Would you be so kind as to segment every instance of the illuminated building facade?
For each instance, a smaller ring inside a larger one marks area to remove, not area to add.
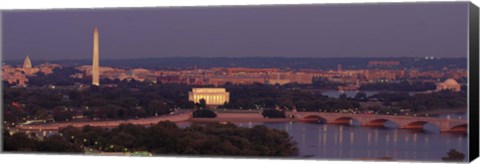
[[[189,92],[189,101],[191,101],[195,103],[199,103],[202,98],[206,101],[206,105],[210,106],[214,106],[223,105],[226,101],[228,104],[229,100],[229,93],[228,91],[227,93],[225,88],[193,88],[191,92]]]
[[[31,61],[28,56],[27,56],[24,61],[23,66],[24,69],[28,69],[32,68],[32,66]]]
[[[438,83],[437,85],[437,89],[436,89],[437,91],[446,90],[451,90],[457,92],[461,91],[461,86],[456,80],[449,78],[451,79],[448,79],[442,83]]]

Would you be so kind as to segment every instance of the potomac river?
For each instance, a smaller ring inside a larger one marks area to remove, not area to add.
[[[424,131],[416,131],[403,129],[389,128],[381,128],[324,124],[297,122],[237,122],[236,125],[243,127],[251,127],[261,124],[268,127],[287,131],[298,144],[300,158],[315,159],[336,159],[340,160],[359,159],[371,159],[385,157],[389,157],[394,160],[403,161],[441,161],[441,158],[445,156],[450,149],[455,149],[467,155],[468,136],[463,134],[439,133],[438,128],[427,124]],[[182,122],[178,126],[187,126],[191,124],[190,122]],[[469,158],[466,156],[465,161]]]

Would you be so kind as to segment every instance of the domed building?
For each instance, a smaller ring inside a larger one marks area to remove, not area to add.
[[[447,90],[451,90],[457,92],[459,92],[461,89],[461,85],[455,80],[451,78],[450,78],[446,80],[443,83],[439,83],[438,82],[436,91]]]
[[[26,69],[31,69],[32,67],[31,61],[28,56],[24,59],[23,68]]]
[[[22,70],[26,75],[30,76],[36,73],[37,71],[38,73],[38,68],[36,68],[32,67],[32,64],[30,59],[27,55],[26,58],[25,58],[23,63]]]

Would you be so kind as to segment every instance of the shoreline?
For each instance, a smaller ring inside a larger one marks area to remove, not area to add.
[[[455,109],[441,109],[430,111],[421,112],[417,112],[417,114],[422,115],[426,114],[431,115],[440,115],[444,114],[442,115],[449,114],[464,114],[468,113],[468,109],[464,108],[457,108]]]
[[[236,122],[234,123],[243,122],[280,122],[299,121],[297,120],[286,118],[191,118],[183,122],[201,122],[199,123],[206,122],[210,123],[213,122]]]

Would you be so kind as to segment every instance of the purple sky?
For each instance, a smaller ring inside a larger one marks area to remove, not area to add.
[[[117,59],[184,56],[225,57],[261,56],[304,57],[422,57],[426,56],[447,57],[467,57],[467,2],[449,3],[370,4],[278,6],[208,7],[117,9],[30,11],[8,11],[3,13],[3,60],[22,59],[28,54],[32,60],[79,59],[90,59],[92,55],[93,33],[94,26],[98,26],[100,35],[100,59]]]

